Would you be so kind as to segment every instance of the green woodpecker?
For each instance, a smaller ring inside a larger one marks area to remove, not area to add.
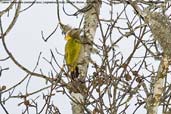
[[[78,67],[78,61],[80,54],[81,48],[82,46],[80,36],[80,30],[75,28],[76,29],[72,29],[67,32],[65,38],[66,41],[67,39],[67,42],[65,46],[65,58],[66,64],[70,73],[72,79],[77,78],[79,74]]]

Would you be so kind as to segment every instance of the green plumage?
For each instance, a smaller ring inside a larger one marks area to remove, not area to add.
[[[71,72],[71,76],[72,78],[74,77],[78,77],[78,69],[77,64],[78,66],[78,61],[81,49],[82,43],[81,45],[80,37],[78,33],[78,29],[77,31],[74,29],[72,30],[67,34],[65,40],[66,38],[67,42],[65,46],[65,57],[66,63],[70,72]]]
[[[80,54],[81,45],[80,42],[74,39],[70,39],[66,44],[65,49],[65,57],[66,63],[68,66],[70,70],[70,71],[74,71],[75,67],[77,66],[78,58]]]

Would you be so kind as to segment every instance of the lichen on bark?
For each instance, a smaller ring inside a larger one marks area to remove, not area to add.
[[[171,24],[167,16],[157,12],[149,12],[145,17],[145,19],[149,25],[150,28],[155,40],[157,40],[160,45],[161,46],[163,51],[163,55],[167,55],[170,59],[171,57],[171,50],[170,52],[171,46]]]

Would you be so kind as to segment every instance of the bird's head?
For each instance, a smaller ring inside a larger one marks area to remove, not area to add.
[[[65,40],[69,41],[67,40],[74,39],[79,39],[80,37],[80,31],[81,33],[80,29],[76,28],[70,30],[66,33]]]

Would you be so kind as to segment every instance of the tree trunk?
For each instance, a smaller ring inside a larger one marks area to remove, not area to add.
[[[71,93],[72,98],[74,99],[71,104],[72,104],[72,113],[75,114],[84,114],[85,108],[85,103],[84,101],[86,97],[86,87],[84,82],[87,75],[88,63],[89,65],[91,51],[93,46],[92,44],[96,31],[96,30],[98,23],[98,18],[100,10],[101,2],[98,0],[88,0],[86,1],[87,5],[84,9],[88,11],[85,11],[84,18],[84,27],[83,44],[83,48],[82,48],[80,56],[79,61],[80,64],[78,66],[80,74],[78,80],[74,80],[72,83],[77,91]],[[86,111],[88,111],[87,108]]]
[[[161,61],[159,66],[158,71],[156,78],[156,80],[154,82],[153,89],[154,87],[152,94],[153,92],[153,96],[148,98],[147,107],[147,114],[157,114],[159,105],[160,105],[160,102],[163,91],[164,78],[167,74],[168,69],[169,65],[168,57],[167,56],[163,56],[162,60]]]

